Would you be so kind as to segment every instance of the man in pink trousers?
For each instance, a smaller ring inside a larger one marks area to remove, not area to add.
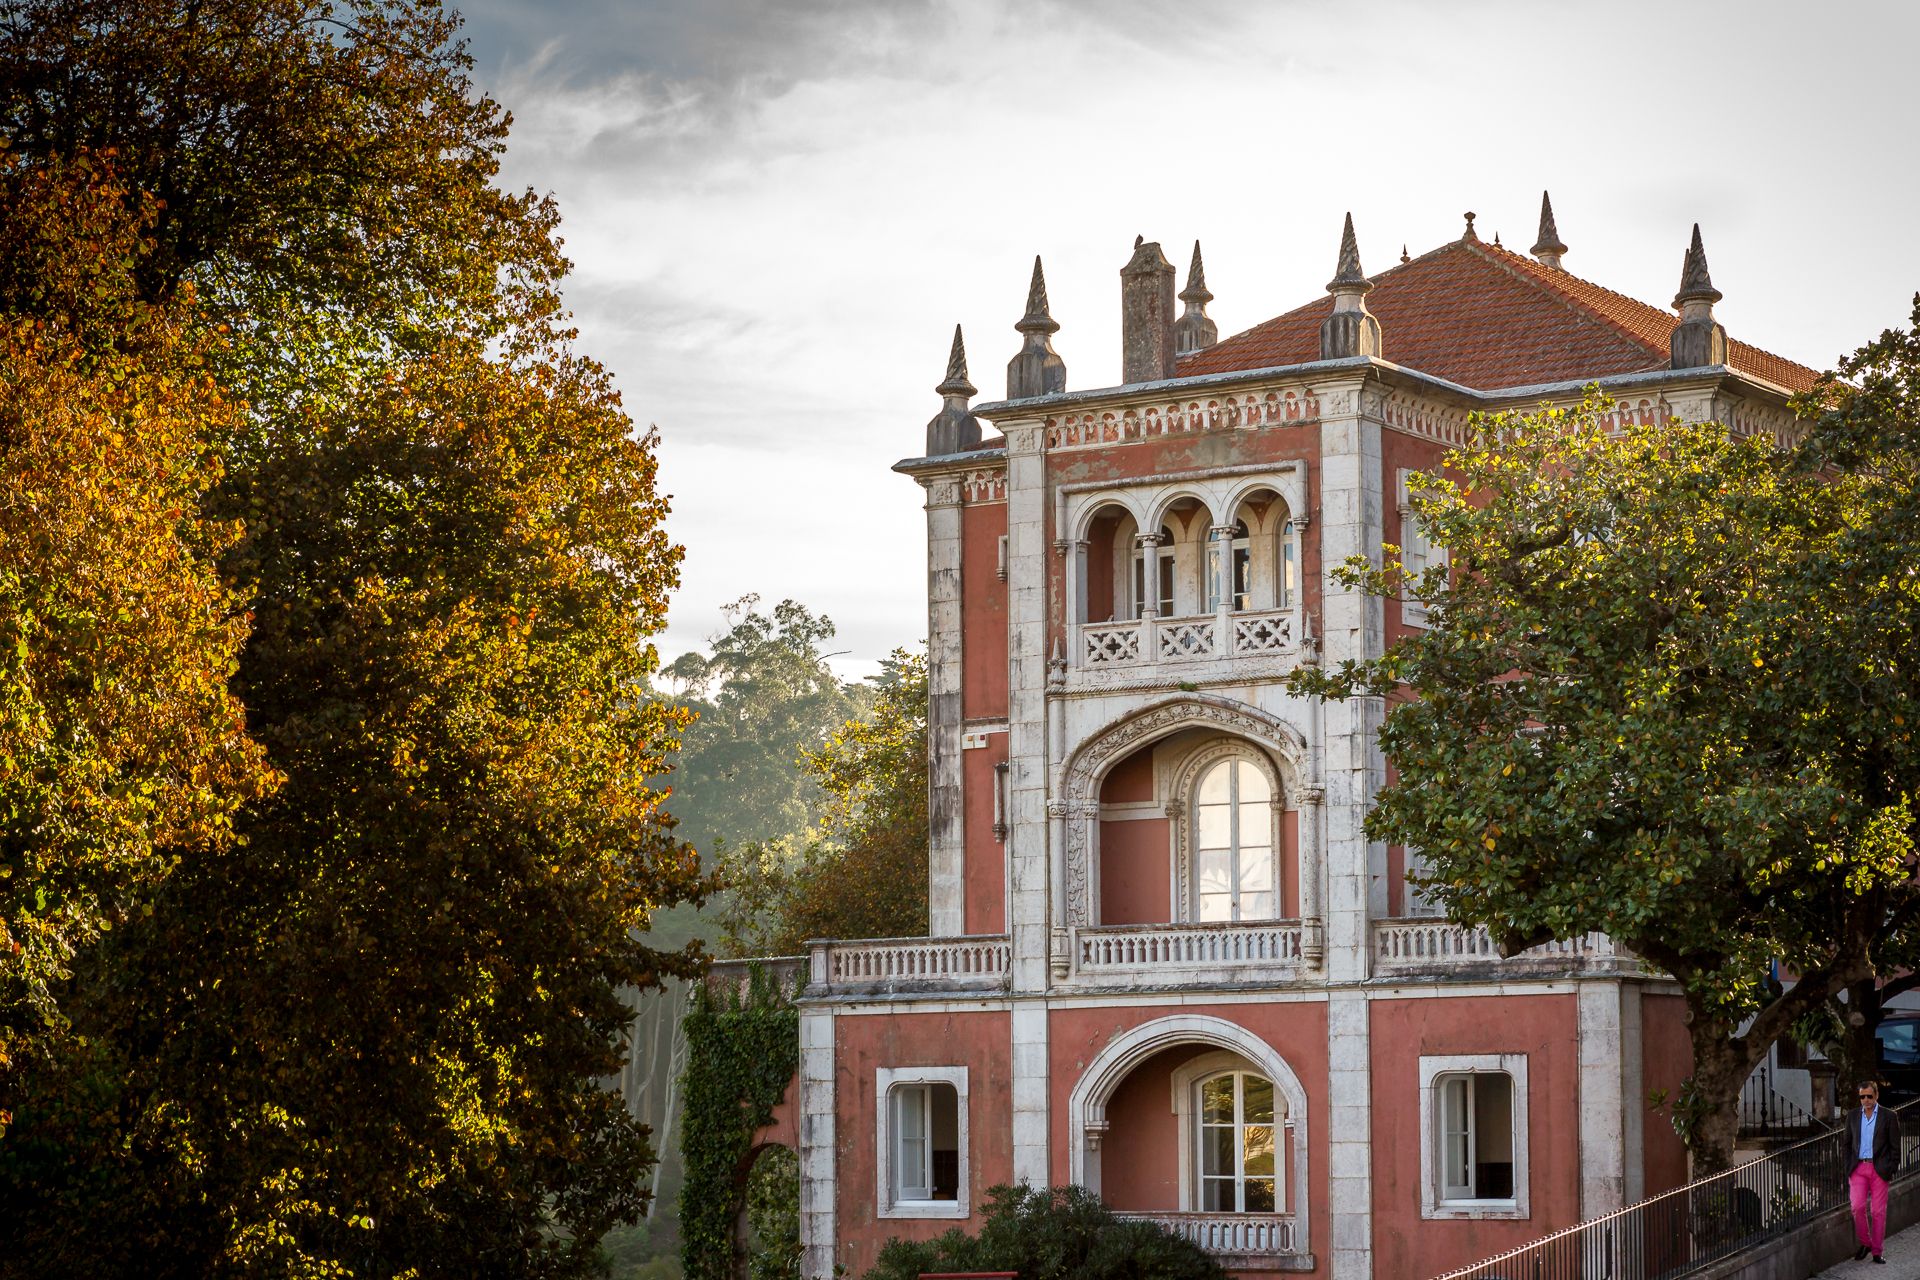
[[[1875,1263],[1884,1263],[1882,1254],[1886,1228],[1889,1182],[1899,1168],[1902,1150],[1898,1114],[1878,1106],[1878,1085],[1869,1080],[1858,1085],[1859,1107],[1848,1114],[1846,1131],[1847,1153],[1853,1167],[1848,1184],[1858,1246],[1853,1259],[1860,1260],[1871,1254]]]

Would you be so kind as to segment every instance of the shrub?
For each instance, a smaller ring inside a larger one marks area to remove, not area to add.
[[[1226,1273],[1197,1246],[1148,1222],[1121,1220],[1093,1194],[1080,1187],[1036,1189],[1024,1185],[992,1187],[984,1213],[985,1223],[976,1237],[957,1228],[931,1241],[888,1241],[865,1280],[914,1280],[925,1272],[1016,1271],[1022,1280],[1221,1280]]]

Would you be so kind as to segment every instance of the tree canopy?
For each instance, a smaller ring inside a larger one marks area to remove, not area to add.
[[[1852,647],[1912,585],[1911,547],[1859,536],[1881,495],[1856,472],[1817,471],[1766,441],[1736,438],[1717,423],[1611,427],[1592,400],[1576,409],[1481,418],[1441,474],[1425,478],[1416,506],[1432,541],[1447,547],[1453,564],[1410,581],[1395,566],[1347,565],[1346,580],[1427,603],[1430,623],[1375,662],[1297,676],[1301,691],[1394,698],[1380,738],[1398,773],[1367,820],[1372,837],[1420,849],[1428,867],[1422,887],[1462,923],[1488,925],[1508,950],[1602,929],[1681,982],[1688,1002],[1696,1067],[1675,1114],[1701,1165],[1714,1168],[1730,1156],[1739,1086],[1773,1040],[1831,992],[1872,972],[1875,942],[1920,910],[1912,875],[1911,662],[1884,642],[1862,651]],[[1910,566],[1893,578],[1871,574],[1867,561],[1887,554]],[[1768,979],[1774,959],[1800,975],[1790,990]]]
[[[699,969],[698,949],[655,947],[646,931],[656,912],[706,892],[696,855],[673,831],[660,784],[687,716],[654,695],[652,646],[681,557],[666,532],[651,434],[634,431],[604,370],[574,351],[558,289],[564,270],[551,202],[494,184],[507,114],[472,86],[453,17],[428,0],[15,0],[0,10],[0,136],[22,176],[101,164],[139,230],[108,243],[79,205],[58,204],[38,245],[72,242],[113,267],[97,295],[62,293],[61,254],[7,259],[10,300],[44,325],[74,296],[105,350],[138,354],[154,313],[179,326],[190,371],[80,368],[58,351],[13,366],[32,380],[0,391],[44,420],[41,472],[90,513],[115,505],[106,532],[48,527],[50,552],[77,587],[124,569],[88,599],[50,599],[21,565],[13,630],[27,645],[6,709],[29,734],[35,701],[98,735],[85,783],[108,798],[67,851],[28,839],[36,868],[56,856],[119,887],[60,889],[73,941],[112,924],[50,992],[71,1028],[0,1079],[16,1127],[0,1145],[0,1197],[10,1237],[0,1274],[570,1276],[593,1272],[599,1235],[641,1208],[648,1136],[600,1082],[614,1070],[629,1016],[617,993]],[[55,909],[8,890],[8,929],[35,927]],[[6,187],[6,235],[32,200],[25,176]]]

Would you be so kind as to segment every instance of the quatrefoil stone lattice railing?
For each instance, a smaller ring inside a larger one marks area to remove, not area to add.
[[[1083,624],[1079,629],[1079,661],[1083,670],[1102,671],[1169,663],[1198,662],[1217,658],[1284,655],[1300,648],[1301,628],[1297,609],[1281,609],[1217,615],[1175,618],[1151,618]]]

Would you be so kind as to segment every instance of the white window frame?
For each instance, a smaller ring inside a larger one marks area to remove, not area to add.
[[[1179,1211],[1197,1213],[1202,1202],[1199,1152],[1201,1131],[1198,1091],[1203,1082],[1226,1072],[1237,1072],[1269,1078],[1266,1069],[1238,1053],[1225,1050],[1200,1055],[1175,1068],[1170,1079],[1179,1146]],[[1244,1217],[1287,1216],[1292,1209],[1289,1182],[1290,1163],[1298,1166],[1300,1154],[1296,1146],[1295,1116],[1281,1081],[1273,1080],[1275,1113],[1275,1209],[1272,1215],[1256,1212],[1234,1215]]]
[[[1419,1110],[1421,1145],[1421,1218],[1426,1219],[1530,1219],[1527,1054],[1488,1054],[1419,1057]],[[1504,1073],[1512,1079],[1513,1106],[1512,1129],[1514,1195],[1506,1200],[1443,1200],[1440,1185],[1441,1103],[1438,1084],[1446,1076]]]
[[[1427,569],[1448,564],[1446,549],[1430,541],[1421,524],[1412,500],[1417,492],[1411,485],[1411,478],[1421,473],[1413,469],[1402,468],[1397,470],[1396,489],[1396,502],[1400,523],[1399,541],[1402,567],[1408,578],[1420,577]],[[1403,592],[1400,598],[1402,620],[1405,625],[1425,628],[1428,624],[1427,605]]]
[[[876,1211],[879,1218],[908,1219],[964,1219],[970,1217],[970,1178],[968,1096],[968,1068],[964,1066],[876,1068],[875,1089],[876,1113]],[[955,1200],[897,1200],[893,1192],[894,1096],[895,1087],[943,1083],[953,1087],[957,1096],[958,1169]]]

